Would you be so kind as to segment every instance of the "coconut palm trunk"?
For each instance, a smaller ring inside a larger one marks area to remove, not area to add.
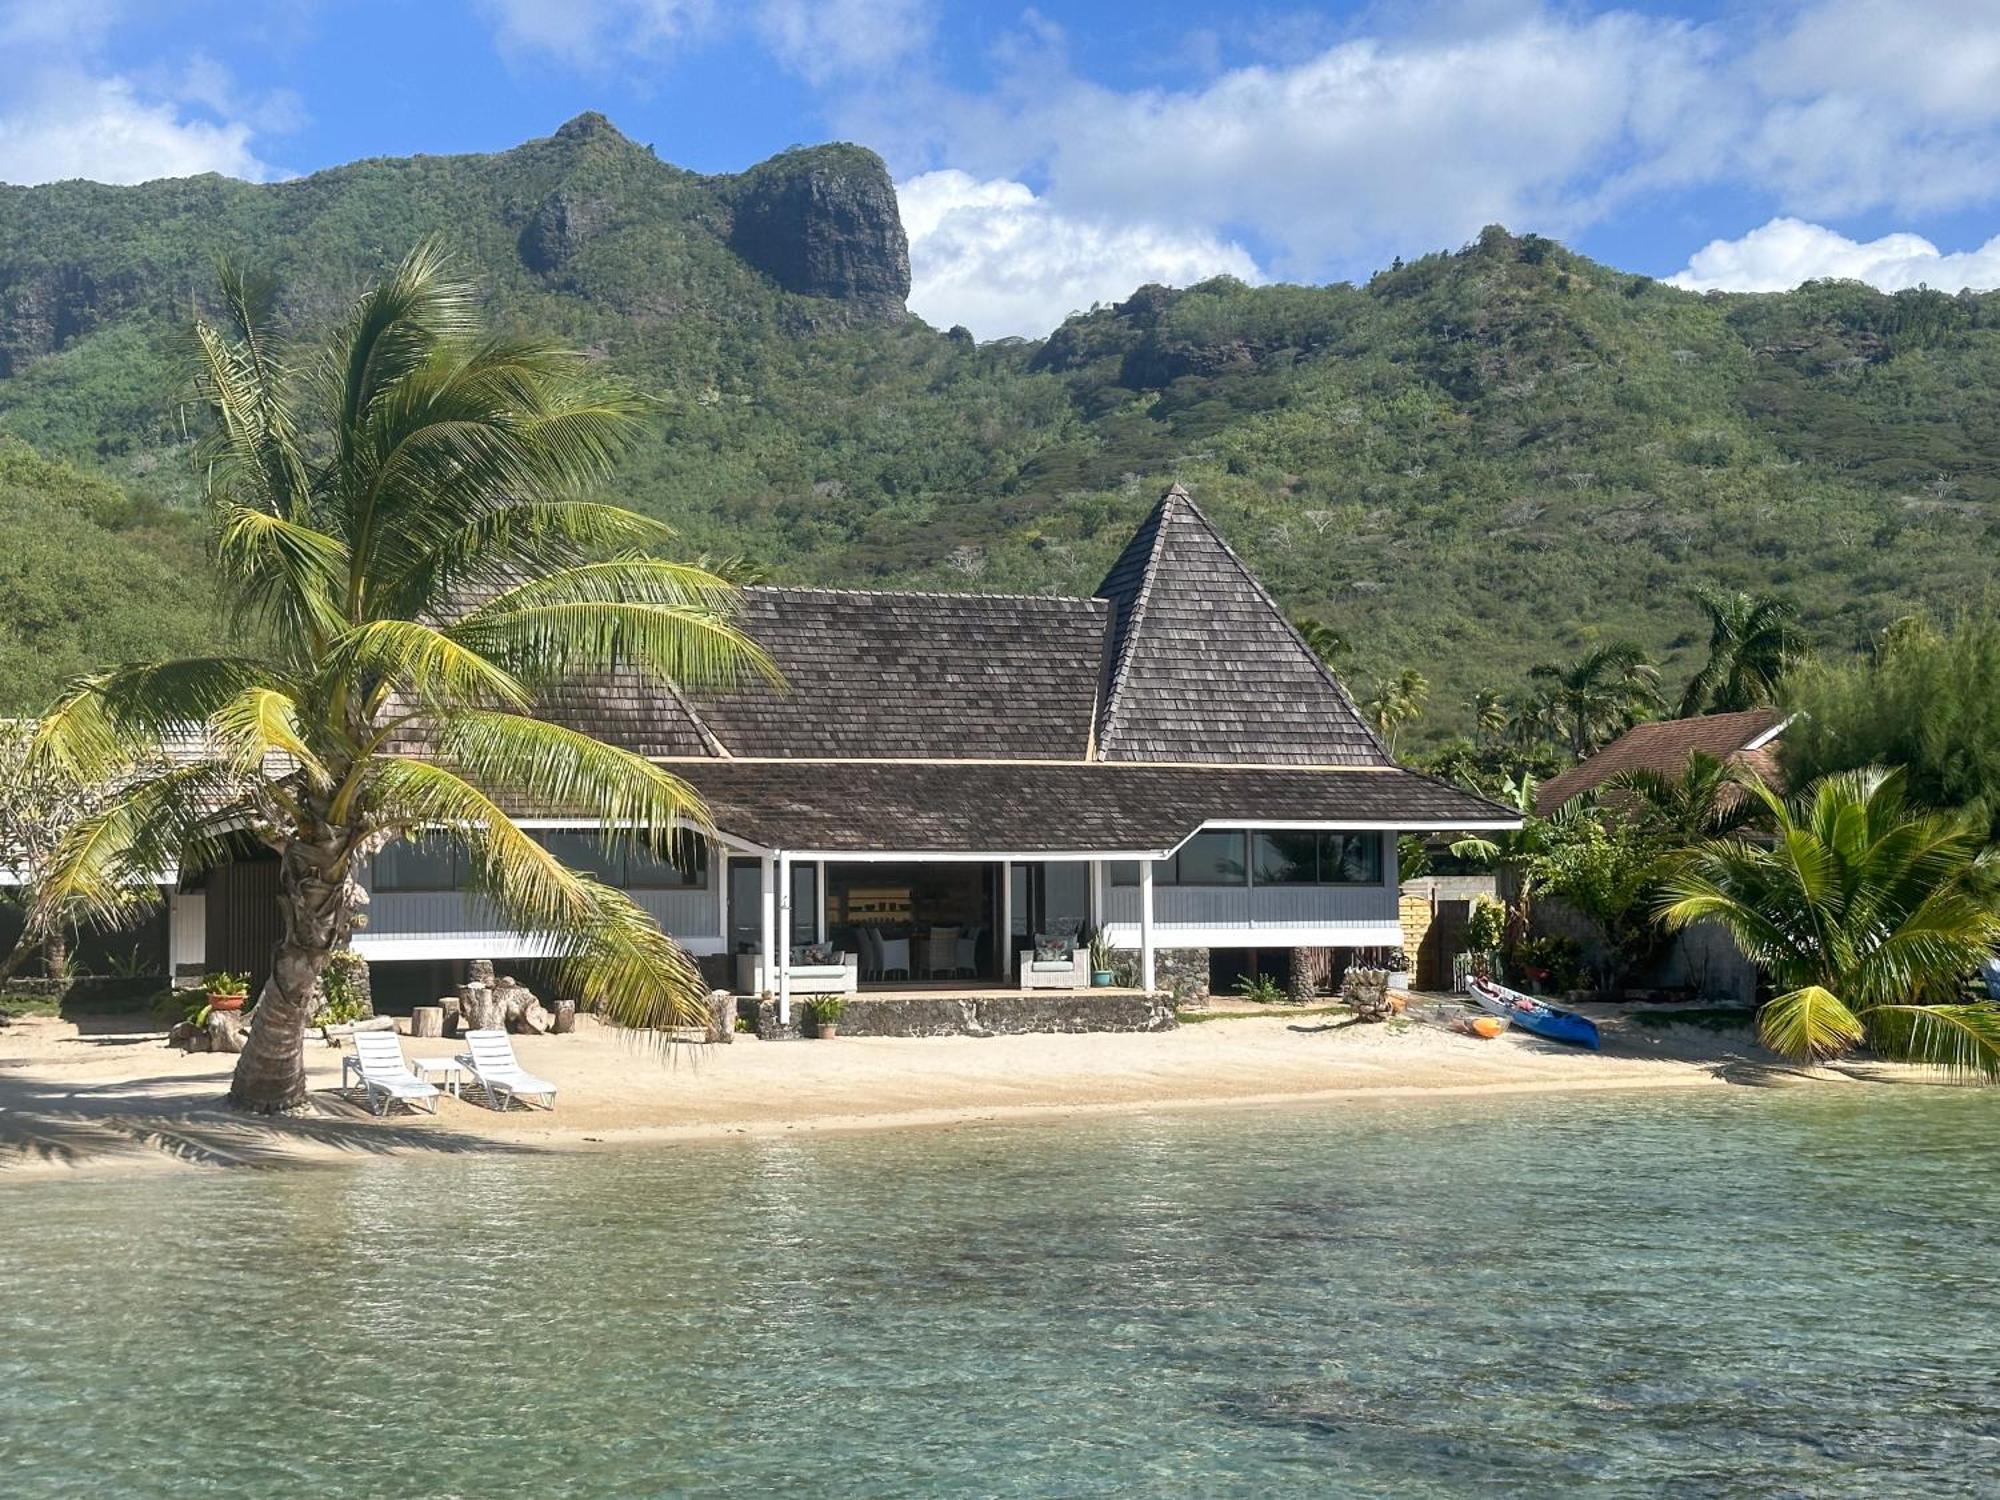
[[[617,671],[653,681],[657,691],[710,689],[752,672],[775,678],[767,657],[737,627],[738,591],[708,571],[654,555],[672,534],[663,524],[589,497],[635,434],[640,405],[574,354],[541,341],[490,339],[476,326],[474,290],[452,279],[436,246],[423,245],[362,298],[324,350],[290,350],[271,333],[269,283],[224,270],[222,323],[196,322],[195,380],[210,417],[198,456],[240,649],[229,655],[117,666],[75,684],[34,732],[33,759],[55,773],[110,790],[64,834],[35,895],[37,918],[118,913],[165,871],[205,869],[259,846],[278,855],[282,934],[229,1091],[232,1104],[261,1113],[296,1110],[307,1102],[304,1037],[329,961],[346,942],[369,859],[397,838],[450,838],[462,853],[468,888],[490,900],[510,929],[544,938],[557,989],[629,1027],[699,1024],[706,990],[693,963],[622,890],[568,868],[513,820],[522,807],[594,828],[607,849],[673,858],[709,825],[692,789],[644,757],[567,728],[536,711],[546,691],[581,674]]]
[[[351,923],[351,885],[345,880],[330,880],[326,872],[340,863],[339,849],[295,842],[281,858],[278,897],[282,935],[273,952],[271,972],[262,987],[231,1084],[230,1102],[240,1108],[261,1113],[294,1112],[307,1104],[304,1035],[319,1002],[320,983],[336,946]]]

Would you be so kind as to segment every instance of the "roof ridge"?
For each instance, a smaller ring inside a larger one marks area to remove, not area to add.
[[[965,601],[1028,602],[1054,605],[1091,606],[1107,602],[1100,598],[1087,596],[925,589],[869,589],[786,583],[762,583],[742,586],[740,592],[746,595],[777,592],[859,598],[914,598]]]
[[[1318,654],[1308,644],[1278,603],[1188,492],[1176,483],[1161,500],[1162,507],[1176,497],[1217,544],[1264,605],[1280,623],[1286,634],[1324,681],[1334,690],[1385,761],[1395,765],[1395,759],[1362,713],[1344,684]]]
[[[1176,481],[1149,512],[1141,527],[1153,523],[1155,530],[1131,605],[1123,621],[1117,658],[1111,665],[1109,690],[1103,706],[1101,730],[1097,737],[1097,748],[1100,755],[1110,749],[1116,727],[1118,710],[1126,695],[1127,679],[1126,669],[1134,651],[1145,609],[1148,604],[1167,530],[1167,513],[1170,503],[1177,498],[1192,505],[1187,493]]]

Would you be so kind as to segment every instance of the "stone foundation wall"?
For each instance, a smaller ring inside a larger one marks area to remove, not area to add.
[[[1210,954],[1207,948],[1158,949],[1155,954],[1155,983],[1158,989],[1166,993],[1175,1005],[1203,1004],[1210,996]]]
[[[840,1036],[928,1037],[957,1035],[986,1036],[1038,1033],[1149,1032],[1174,1028],[1173,1002],[1164,994],[1108,994],[1033,991],[1003,996],[914,996],[873,999],[849,997],[838,1024]],[[752,1021],[760,1038],[767,1040],[798,1038],[808,1030],[803,1000],[794,997],[791,1026],[779,1026],[776,999],[743,999],[738,1011]]]

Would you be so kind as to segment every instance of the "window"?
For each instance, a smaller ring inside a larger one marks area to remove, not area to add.
[[[1245,885],[1246,873],[1257,886],[1380,884],[1383,878],[1384,835],[1376,832],[1320,832],[1212,830],[1194,834],[1173,857],[1153,865],[1156,885],[1235,887]],[[1110,885],[1128,887],[1139,883],[1139,864],[1133,861],[1111,861],[1107,867]]]
[[[1321,884],[1381,884],[1383,877],[1383,834],[1375,832],[1345,832],[1320,835],[1319,864]]]
[[[1246,834],[1239,830],[1215,830],[1194,834],[1180,849],[1172,861],[1173,879],[1165,882],[1185,886],[1241,886],[1246,880]],[[1156,879],[1161,879],[1161,872],[1156,871]]]
[[[608,846],[596,830],[540,830],[533,836],[567,866],[615,887],[627,889],[706,889],[709,881],[706,842],[693,835],[676,836],[672,859],[663,859],[638,843]]]
[[[447,891],[459,888],[465,876],[465,861],[462,849],[456,840],[438,836],[401,838],[381,849],[373,858],[370,885],[374,891]]]
[[[1253,834],[1253,866],[1255,883],[1260,886],[1291,885],[1310,885],[1318,882],[1318,855],[1321,836],[1310,832],[1259,832]]]
[[[673,838],[671,858],[663,859],[649,849],[639,845],[632,846],[627,853],[627,886],[632,889],[708,889],[708,848],[705,840],[693,834],[678,834]]]
[[[533,835],[554,857],[573,870],[591,876],[608,885],[620,886],[624,884],[624,850],[616,848],[608,848],[596,832],[582,830],[540,830]]]

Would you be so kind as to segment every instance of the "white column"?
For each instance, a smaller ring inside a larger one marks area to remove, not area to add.
[[[773,990],[775,983],[773,961],[776,945],[776,887],[773,858],[765,854],[760,859],[760,949],[759,961],[763,977],[763,991],[768,992]]]
[[[730,940],[729,891],[729,857],[727,849],[717,842],[709,846],[710,878],[717,882],[716,903],[719,936],[722,940],[722,950],[727,958],[727,985],[735,985],[735,958]]]
[[[827,914],[828,906],[826,884],[826,864],[824,860],[815,862],[815,901],[816,907],[815,942],[823,944],[827,941]]]
[[[1155,958],[1153,934],[1154,894],[1153,866],[1151,860],[1140,860],[1140,980],[1142,990],[1151,993],[1155,987]]]
[[[1101,929],[1103,922],[1103,906],[1101,892],[1102,862],[1094,859],[1088,862],[1088,908],[1090,924],[1093,930]]]
[[[780,851],[776,861],[777,901],[777,944],[775,953],[776,993],[778,1005],[778,1020],[781,1027],[790,1023],[789,958],[793,929],[793,898],[791,857]]]
[[[1002,860],[999,867],[1000,898],[999,947],[999,977],[1004,984],[1013,978],[1015,956],[1012,931],[1012,861]]]

